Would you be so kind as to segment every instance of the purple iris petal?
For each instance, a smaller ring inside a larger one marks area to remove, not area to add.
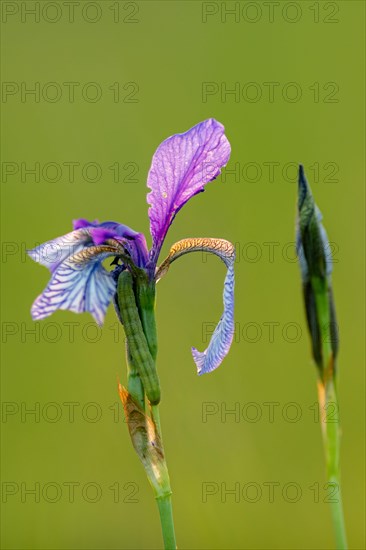
[[[148,254],[145,237],[126,226],[113,222],[105,222],[101,224],[82,219],[74,221],[75,230],[68,234],[42,244],[27,252],[32,259],[50,269],[52,276],[50,281],[43,293],[37,298],[32,307],[32,315],[34,319],[43,319],[58,309],[68,309],[75,312],[89,311],[100,325],[103,321],[107,307],[111,300],[116,288],[116,283],[111,273],[105,270],[101,263],[107,256],[118,256],[125,248],[136,265],[142,267],[146,265]],[[110,238],[119,242],[115,244],[101,245]],[[122,249],[118,243],[123,244]]]
[[[88,243],[92,243],[92,239],[89,230],[85,227],[73,231],[65,235],[42,244],[33,249],[28,251],[29,256],[35,261],[47,267],[52,272],[67,258],[72,255],[83,249]]]
[[[53,272],[52,277],[46,288],[33,304],[31,311],[34,320],[40,320],[50,315],[59,309],[72,311],[77,313],[84,312],[90,312],[98,324],[102,325],[108,305],[111,301],[116,289],[116,284],[111,273],[105,270],[101,263],[107,257],[116,254],[109,252],[102,252],[103,247],[93,247],[85,248],[61,263]]]
[[[94,227],[90,229],[90,231],[93,241],[95,245],[99,245],[106,241],[107,239],[111,239],[116,237],[116,233],[115,230],[102,227],[98,227],[94,228]]]
[[[192,354],[198,370],[198,374],[201,375],[212,371],[218,367],[228,353],[233,339],[234,331],[234,267],[232,263],[228,268],[227,274],[225,279],[223,297],[224,307],[224,311],[218,324],[211,338],[208,348],[203,352],[199,352],[196,348],[192,347]]]
[[[76,230],[82,228],[93,226],[98,226],[99,224],[98,220],[93,220],[95,221],[91,222],[83,218],[78,219],[74,220],[73,221],[73,226],[74,230]]]
[[[218,324],[210,340],[208,348],[203,352],[196,351],[196,348],[192,348],[193,357],[196,364],[199,375],[210,372],[218,367],[229,351],[232,342],[234,331],[234,274],[235,248],[233,244],[223,239],[211,238],[188,238],[177,242],[171,248],[168,256],[159,267],[156,272],[156,280],[160,280],[167,272],[172,262],[173,262],[185,254],[195,252],[202,251],[217,255],[225,264],[228,269],[224,284],[223,300],[224,304],[224,311]]]
[[[166,233],[176,214],[191,197],[204,190],[204,185],[217,177],[221,169],[228,161],[231,152],[230,145],[224,133],[224,127],[214,119],[209,119],[191,128],[187,133],[174,135],[163,142],[158,148],[154,155],[148,177],[148,186],[151,190],[147,197],[147,201],[150,205],[149,211],[150,229],[153,240],[153,245],[151,253],[151,264],[155,266]]]
[[[94,244],[99,245],[109,239],[116,239],[125,244],[128,252],[136,265],[140,267],[145,267],[148,259],[148,251],[145,236],[141,233],[135,231],[128,226],[111,221],[100,223],[96,220],[93,222],[81,218],[73,221],[74,227],[76,229],[80,227],[88,227]]]

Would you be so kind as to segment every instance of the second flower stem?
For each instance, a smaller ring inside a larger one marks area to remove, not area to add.
[[[321,349],[323,364],[323,371],[318,384],[318,393],[321,423],[328,483],[335,489],[331,504],[332,519],[337,550],[347,550],[347,541],[341,493],[340,474],[340,430],[339,409],[337,396],[336,383],[337,376],[334,353],[332,347],[332,335],[331,326],[332,320],[330,310],[330,296],[327,281],[318,282],[314,280],[315,297],[317,308],[321,340]]]
[[[347,550],[347,541],[341,491],[339,461],[340,439],[339,419],[337,398],[335,388],[333,381],[328,381],[324,386],[320,381],[318,388],[320,415],[324,448],[326,463],[327,477],[329,485],[334,487],[334,493],[330,500],[332,519],[337,550]],[[327,418],[327,414],[329,415],[333,418]]]

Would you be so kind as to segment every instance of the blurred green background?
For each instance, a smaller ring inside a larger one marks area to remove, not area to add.
[[[187,236],[218,236],[237,243],[236,288],[236,339],[223,365],[209,376],[197,377],[189,347],[206,348],[208,328],[221,316],[224,267],[217,259],[191,255],[177,262],[158,288],[159,369],[163,393],[161,416],[171,479],[178,546],[182,549],[326,549],[334,547],[325,477],[320,427],[315,415],[316,379],[305,323],[298,266],[292,257],[296,200],[295,163],[303,162],[335,252],[334,289],[340,328],[340,400],[342,427],[342,476],[345,512],[350,548],[364,548],[364,331],[364,2],[218,2],[162,1],[65,3],[61,2],[2,2],[3,119],[2,174],[2,334],[3,348],[2,375],[2,546],[7,549],[106,549],[161,548],[162,542],[156,506],[143,470],[133,451],[118,400],[116,377],[125,382],[123,335],[111,306],[103,330],[97,330],[90,316],[59,312],[43,322],[33,324],[29,308],[48,280],[48,271],[26,258],[25,249],[69,231],[74,217],[118,221],[149,234],[145,181],[153,153],[162,140],[211,116],[224,123],[233,150],[226,172],[180,212],[166,239],[163,255],[172,243]]]

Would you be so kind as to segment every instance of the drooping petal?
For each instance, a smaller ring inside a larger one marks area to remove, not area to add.
[[[225,280],[223,297],[224,307],[224,311],[218,324],[211,338],[208,348],[204,352],[199,352],[196,348],[192,347],[192,354],[198,370],[199,375],[210,372],[218,367],[224,358],[228,353],[233,339],[234,331],[234,322],[233,318],[234,306],[234,267],[230,264]]]
[[[144,236],[121,224],[114,222],[106,222],[99,224],[97,220],[93,222],[84,219],[74,220],[75,230],[63,236],[47,242],[27,252],[31,258],[45,266],[51,271],[52,277],[44,292],[34,302],[31,312],[34,319],[42,319],[50,315],[58,309],[68,309],[75,312],[89,311],[100,325],[103,321],[106,310],[116,290],[116,278],[112,272],[108,272],[102,265],[102,261],[109,256],[114,256],[123,262],[122,270],[128,265],[132,270],[139,266],[145,266],[147,261],[148,253]]]
[[[109,256],[114,256],[118,253],[117,249],[111,246],[92,246],[84,248],[60,264],[53,272],[52,277],[45,290],[35,301],[31,310],[33,320],[40,320],[54,313],[57,309],[68,310],[78,313],[85,312],[90,312],[98,324],[102,325],[108,305],[111,301],[116,289],[116,283],[111,273],[106,270],[100,263]]]
[[[168,256],[157,270],[156,275],[156,280],[162,278],[169,268],[170,264],[180,256],[189,252],[201,251],[210,252],[219,256],[228,268],[225,280],[223,296],[224,311],[205,351],[199,352],[196,348],[192,347],[192,355],[197,367],[198,374],[201,375],[212,371],[218,367],[230,349],[234,333],[234,274],[235,248],[230,242],[221,239],[205,238],[195,238],[193,239],[185,239],[174,244],[171,248]]]
[[[151,190],[147,197],[147,201],[150,205],[149,211],[150,229],[153,240],[153,245],[151,253],[151,264],[155,267],[162,244],[168,229],[178,211],[191,197],[204,190],[205,184],[213,180],[219,175],[221,168],[225,166],[230,156],[230,145],[224,133],[224,126],[212,118],[198,124],[185,133],[174,135],[163,142],[158,148],[154,155],[148,177],[147,185]]]
[[[35,261],[47,267],[52,272],[67,258],[82,250],[87,244],[92,242],[92,240],[89,229],[87,227],[83,227],[57,238],[46,242],[28,251],[28,255]]]
[[[46,266],[52,273],[64,260],[82,250],[85,246],[98,245],[105,243],[111,239],[115,239],[122,243],[136,265],[144,268],[148,259],[148,251],[145,236],[141,233],[135,231],[125,225],[110,221],[101,223],[96,220],[92,222],[84,219],[73,220],[74,231],[62,236],[44,243],[27,252],[34,261]]]

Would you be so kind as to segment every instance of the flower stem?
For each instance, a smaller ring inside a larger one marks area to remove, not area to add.
[[[164,482],[159,493],[156,497],[159,511],[162,530],[165,550],[174,550],[177,548],[176,544],[171,497],[172,492],[171,490],[169,477],[168,475],[164,477]],[[164,451],[162,436],[160,419],[159,406],[157,405],[151,405],[151,414],[160,438],[162,448]]]
[[[161,523],[165,550],[177,550],[174,527],[172,511],[171,496],[170,494],[156,498],[158,505]]]
[[[333,381],[328,381],[325,386],[320,381],[318,387],[320,412],[321,416],[323,441],[326,463],[327,476],[329,487],[333,487],[334,491],[330,499],[332,518],[337,550],[347,550],[347,542],[342,501],[341,490],[339,461],[340,439],[340,433],[337,398],[335,388]]]
[[[158,503],[165,550],[176,550],[176,544],[173,520],[171,498],[172,493],[162,440],[161,428],[158,404],[160,400],[160,386],[156,367],[157,345],[156,325],[154,312],[155,298],[155,283],[151,284],[144,275],[138,276],[134,282],[130,272],[125,271],[120,274],[118,281],[118,304],[127,340],[126,353],[128,372],[128,390],[120,387],[120,394],[123,404],[131,438],[134,447],[144,467]],[[145,413],[145,393],[150,406],[150,416]]]
[[[321,423],[327,475],[329,486],[333,486],[334,491],[330,501],[332,518],[337,550],[347,550],[347,542],[341,493],[340,474],[340,425],[336,383],[337,376],[334,353],[332,347],[331,319],[328,286],[328,282],[313,280],[319,325],[321,333],[321,348],[323,368],[318,384],[318,393]]]
[[[334,529],[336,541],[337,550],[346,550],[348,546],[347,542],[342,502],[340,482],[336,479],[329,482],[333,482],[338,488],[338,492],[337,501],[331,504],[331,509]]]

